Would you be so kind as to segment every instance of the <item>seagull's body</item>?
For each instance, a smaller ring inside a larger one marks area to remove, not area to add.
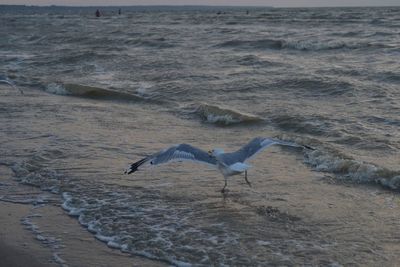
[[[241,148],[235,152],[230,153],[226,153],[221,149],[214,149],[208,152],[202,150],[187,144],[176,145],[144,158],[134,163],[124,172],[128,174],[135,172],[143,165],[156,165],[163,164],[175,161],[190,161],[207,164],[217,168],[222,174],[224,176],[225,184],[221,192],[224,193],[227,183],[227,178],[234,175],[245,173],[245,179],[248,185],[251,186],[250,182],[247,179],[247,171],[251,166],[246,163],[246,162],[259,152],[272,145],[280,145],[303,148],[311,148],[303,145],[276,139],[257,137],[252,140]]]

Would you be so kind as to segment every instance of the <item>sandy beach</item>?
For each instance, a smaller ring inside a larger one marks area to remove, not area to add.
[[[28,215],[31,209],[30,205],[15,204],[0,202],[0,222],[1,226],[0,235],[0,250],[1,266],[19,267],[28,266],[40,267],[41,266],[47,267],[48,266],[59,266],[54,262],[52,260],[52,255],[51,251],[42,246],[40,243],[34,240],[34,236],[28,231],[24,229],[24,226],[20,223],[21,219]]]
[[[27,266],[38,267],[65,266],[101,266],[105,267],[120,266],[169,266],[158,262],[152,261],[141,257],[137,257],[109,248],[103,243],[99,241],[78,223],[76,219],[69,217],[59,205],[38,205],[30,203],[22,204],[16,199],[10,200],[7,196],[11,195],[32,196],[43,196],[47,194],[35,188],[24,185],[19,185],[11,179],[13,174],[10,169],[4,166],[0,166],[0,220],[0,252],[1,266],[8,267],[23,267]],[[7,190],[12,187],[12,191]]]

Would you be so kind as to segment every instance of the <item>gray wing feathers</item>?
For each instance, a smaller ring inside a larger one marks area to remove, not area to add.
[[[214,165],[216,164],[216,160],[210,156],[207,152],[204,151],[187,144],[180,144],[180,145],[172,147],[168,149],[158,153],[154,155],[152,162],[155,165],[169,162],[170,161],[180,161],[189,160]]]
[[[252,140],[237,151],[232,153],[225,153],[222,157],[223,162],[229,165],[233,164],[237,162],[243,162],[260,151],[263,147],[261,144],[264,139],[264,138],[257,137]]]
[[[282,145],[296,147],[304,147],[293,142],[289,142],[277,139],[265,138],[260,137],[256,137],[237,151],[232,153],[227,153],[222,156],[225,163],[229,165],[233,164],[237,162],[244,162],[248,160],[266,148],[270,146],[278,144],[278,145]]]
[[[216,159],[211,157],[208,153],[204,151],[187,144],[179,144],[181,145],[174,146],[150,156],[132,164],[129,169],[125,173],[129,174],[136,171],[141,165],[148,163],[151,165],[157,165],[174,161],[185,161],[187,160],[196,162],[203,163],[215,166],[216,164]]]

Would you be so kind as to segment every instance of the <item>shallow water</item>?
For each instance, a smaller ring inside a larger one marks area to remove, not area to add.
[[[247,16],[244,9],[229,9],[227,13],[219,16],[212,9],[192,10],[126,10],[121,17],[110,12],[97,20],[88,9],[43,9],[31,11],[2,7],[0,33],[4,37],[0,41],[0,73],[25,91],[24,97],[7,85],[1,83],[0,116],[1,163],[13,168],[16,180],[62,195],[64,209],[108,245],[131,253],[177,265],[231,266],[258,265],[347,264],[353,252],[361,255],[357,263],[371,264],[371,260],[362,249],[356,233],[343,243],[327,235],[319,216],[306,218],[308,208],[285,203],[309,201],[295,198],[297,190],[305,190],[318,176],[327,175],[336,181],[348,183],[367,195],[383,188],[397,192],[400,186],[399,89],[400,83],[399,8],[259,9],[251,9]],[[221,174],[203,166],[176,163],[128,176],[121,175],[129,163],[173,144],[188,143],[206,149],[221,147],[228,151],[237,149],[255,136],[275,136],[315,147],[315,151],[273,148],[259,155],[251,164],[250,178],[255,188],[248,188],[240,176],[229,181],[230,192],[223,198],[219,192],[223,184]],[[381,248],[371,241],[367,246],[378,253]],[[329,182],[321,185],[331,191]]]

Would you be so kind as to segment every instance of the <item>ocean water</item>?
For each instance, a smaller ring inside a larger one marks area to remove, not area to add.
[[[355,186],[369,185],[377,190],[399,192],[400,186],[400,7],[364,8],[319,8],[309,9],[186,7],[124,8],[121,16],[112,8],[105,9],[102,17],[96,19],[91,8],[35,8],[0,5],[0,75],[25,91],[23,95],[4,84],[0,84],[1,163],[11,167],[17,181],[35,186],[60,196],[62,207],[98,238],[112,248],[179,266],[194,266],[333,265],[344,264],[351,253],[367,253],[357,247],[343,248],[333,239],[323,238],[298,216],[268,206],[268,189],[281,177],[327,175]],[[242,178],[234,177],[228,182],[229,193],[224,197],[219,193],[224,181],[219,173],[201,166],[175,163],[126,176],[122,172],[130,163],[173,144],[188,143],[207,150],[216,147],[234,151],[256,136],[277,137],[315,147],[314,152],[275,148],[258,155],[249,174],[255,188],[248,188]],[[292,225],[282,231],[282,225]]]

